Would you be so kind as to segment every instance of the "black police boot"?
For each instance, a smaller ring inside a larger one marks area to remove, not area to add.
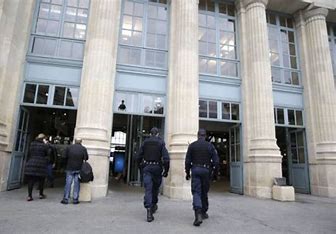
[[[200,225],[202,222],[202,215],[201,210],[195,210],[195,219],[193,223],[194,226],[200,226]]]
[[[153,214],[157,211],[158,207],[157,204],[154,204],[151,209],[152,209],[152,214]]]
[[[204,211],[202,211],[202,219],[205,220],[203,219],[208,219],[209,218],[208,214]]]
[[[154,219],[153,212],[152,214],[152,209],[151,208],[147,208],[147,222],[152,222]]]

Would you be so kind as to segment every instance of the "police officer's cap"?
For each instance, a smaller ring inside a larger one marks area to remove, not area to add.
[[[198,133],[198,137],[205,137],[206,135],[206,130],[201,128],[202,129],[199,129]]]
[[[157,135],[159,132],[158,128],[154,127],[150,130],[151,135]]]

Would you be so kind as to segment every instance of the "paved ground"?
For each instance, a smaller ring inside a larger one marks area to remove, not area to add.
[[[336,199],[321,198],[307,195],[297,195],[297,201],[284,203],[270,200],[262,200],[221,191],[215,189],[210,194],[210,202],[209,219],[204,221],[200,228],[192,226],[193,218],[190,201],[175,201],[160,195],[159,209],[155,216],[155,220],[151,223],[145,222],[145,210],[142,206],[142,188],[134,187],[129,187],[119,184],[112,187],[107,197],[90,203],[82,203],[78,205],[63,205],[59,203],[62,197],[62,187],[45,190],[48,199],[42,200],[36,199],[31,202],[25,202],[26,188],[0,193],[0,233],[123,233],[239,233],[336,233]],[[37,197],[38,191],[34,191]]]

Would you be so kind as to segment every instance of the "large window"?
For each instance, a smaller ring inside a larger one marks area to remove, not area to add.
[[[299,68],[298,63],[297,46],[294,27],[294,23],[292,18],[283,16],[279,16],[271,13],[267,13],[268,32],[269,40],[269,46],[270,52],[269,52],[272,68],[272,82],[285,84],[292,85],[301,85]]]
[[[78,103],[79,91],[79,87],[69,87],[54,85],[42,84],[30,83],[26,83],[22,100],[22,104],[29,105],[39,106],[60,107],[76,108]]]
[[[279,126],[290,126],[303,127],[304,125],[303,114],[303,110],[299,109],[295,109],[285,108],[276,107],[275,109],[274,107],[274,120],[276,125]]]
[[[121,29],[119,41],[118,60],[118,64],[125,64],[142,66],[159,68],[163,69],[167,69],[167,41],[168,23],[167,0],[125,0],[123,3],[123,11]]]
[[[199,115],[200,119],[215,120],[220,121],[239,122],[240,120],[240,107],[238,103],[225,102],[213,100],[199,100]]]
[[[238,77],[238,64],[236,30],[235,8],[232,3],[228,3],[210,0],[200,0],[199,5],[199,56],[199,69],[200,73],[229,77]]]
[[[30,50],[30,54],[50,57],[74,59],[75,60],[81,60],[83,56],[87,25],[89,8],[89,0],[39,0],[37,6],[36,20],[34,22]]]
[[[336,25],[328,25],[328,32],[329,40],[330,50],[332,61],[334,76],[334,80],[336,85]]]

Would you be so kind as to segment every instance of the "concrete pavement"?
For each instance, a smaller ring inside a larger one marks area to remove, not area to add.
[[[129,233],[336,233],[336,199],[331,199],[297,194],[297,202],[281,202],[270,200],[262,200],[221,191],[220,189],[213,188],[209,195],[210,207],[208,220],[204,220],[200,227],[193,227],[193,212],[191,208],[191,201],[175,201],[160,195],[159,209],[155,216],[155,220],[151,223],[145,222],[146,214],[142,204],[143,200],[142,188],[126,186],[122,184],[113,184],[107,197],[87,203],[64,205],[60,204],[63,192],[62,187],[50,189],[46,189],[45,193],[48,197],[44,200],[38,200],[38,191],[34,190],[35,200],[31,202],[25,201],[27,188],[0,193],[0,233],[120,233],[124,234]]]

